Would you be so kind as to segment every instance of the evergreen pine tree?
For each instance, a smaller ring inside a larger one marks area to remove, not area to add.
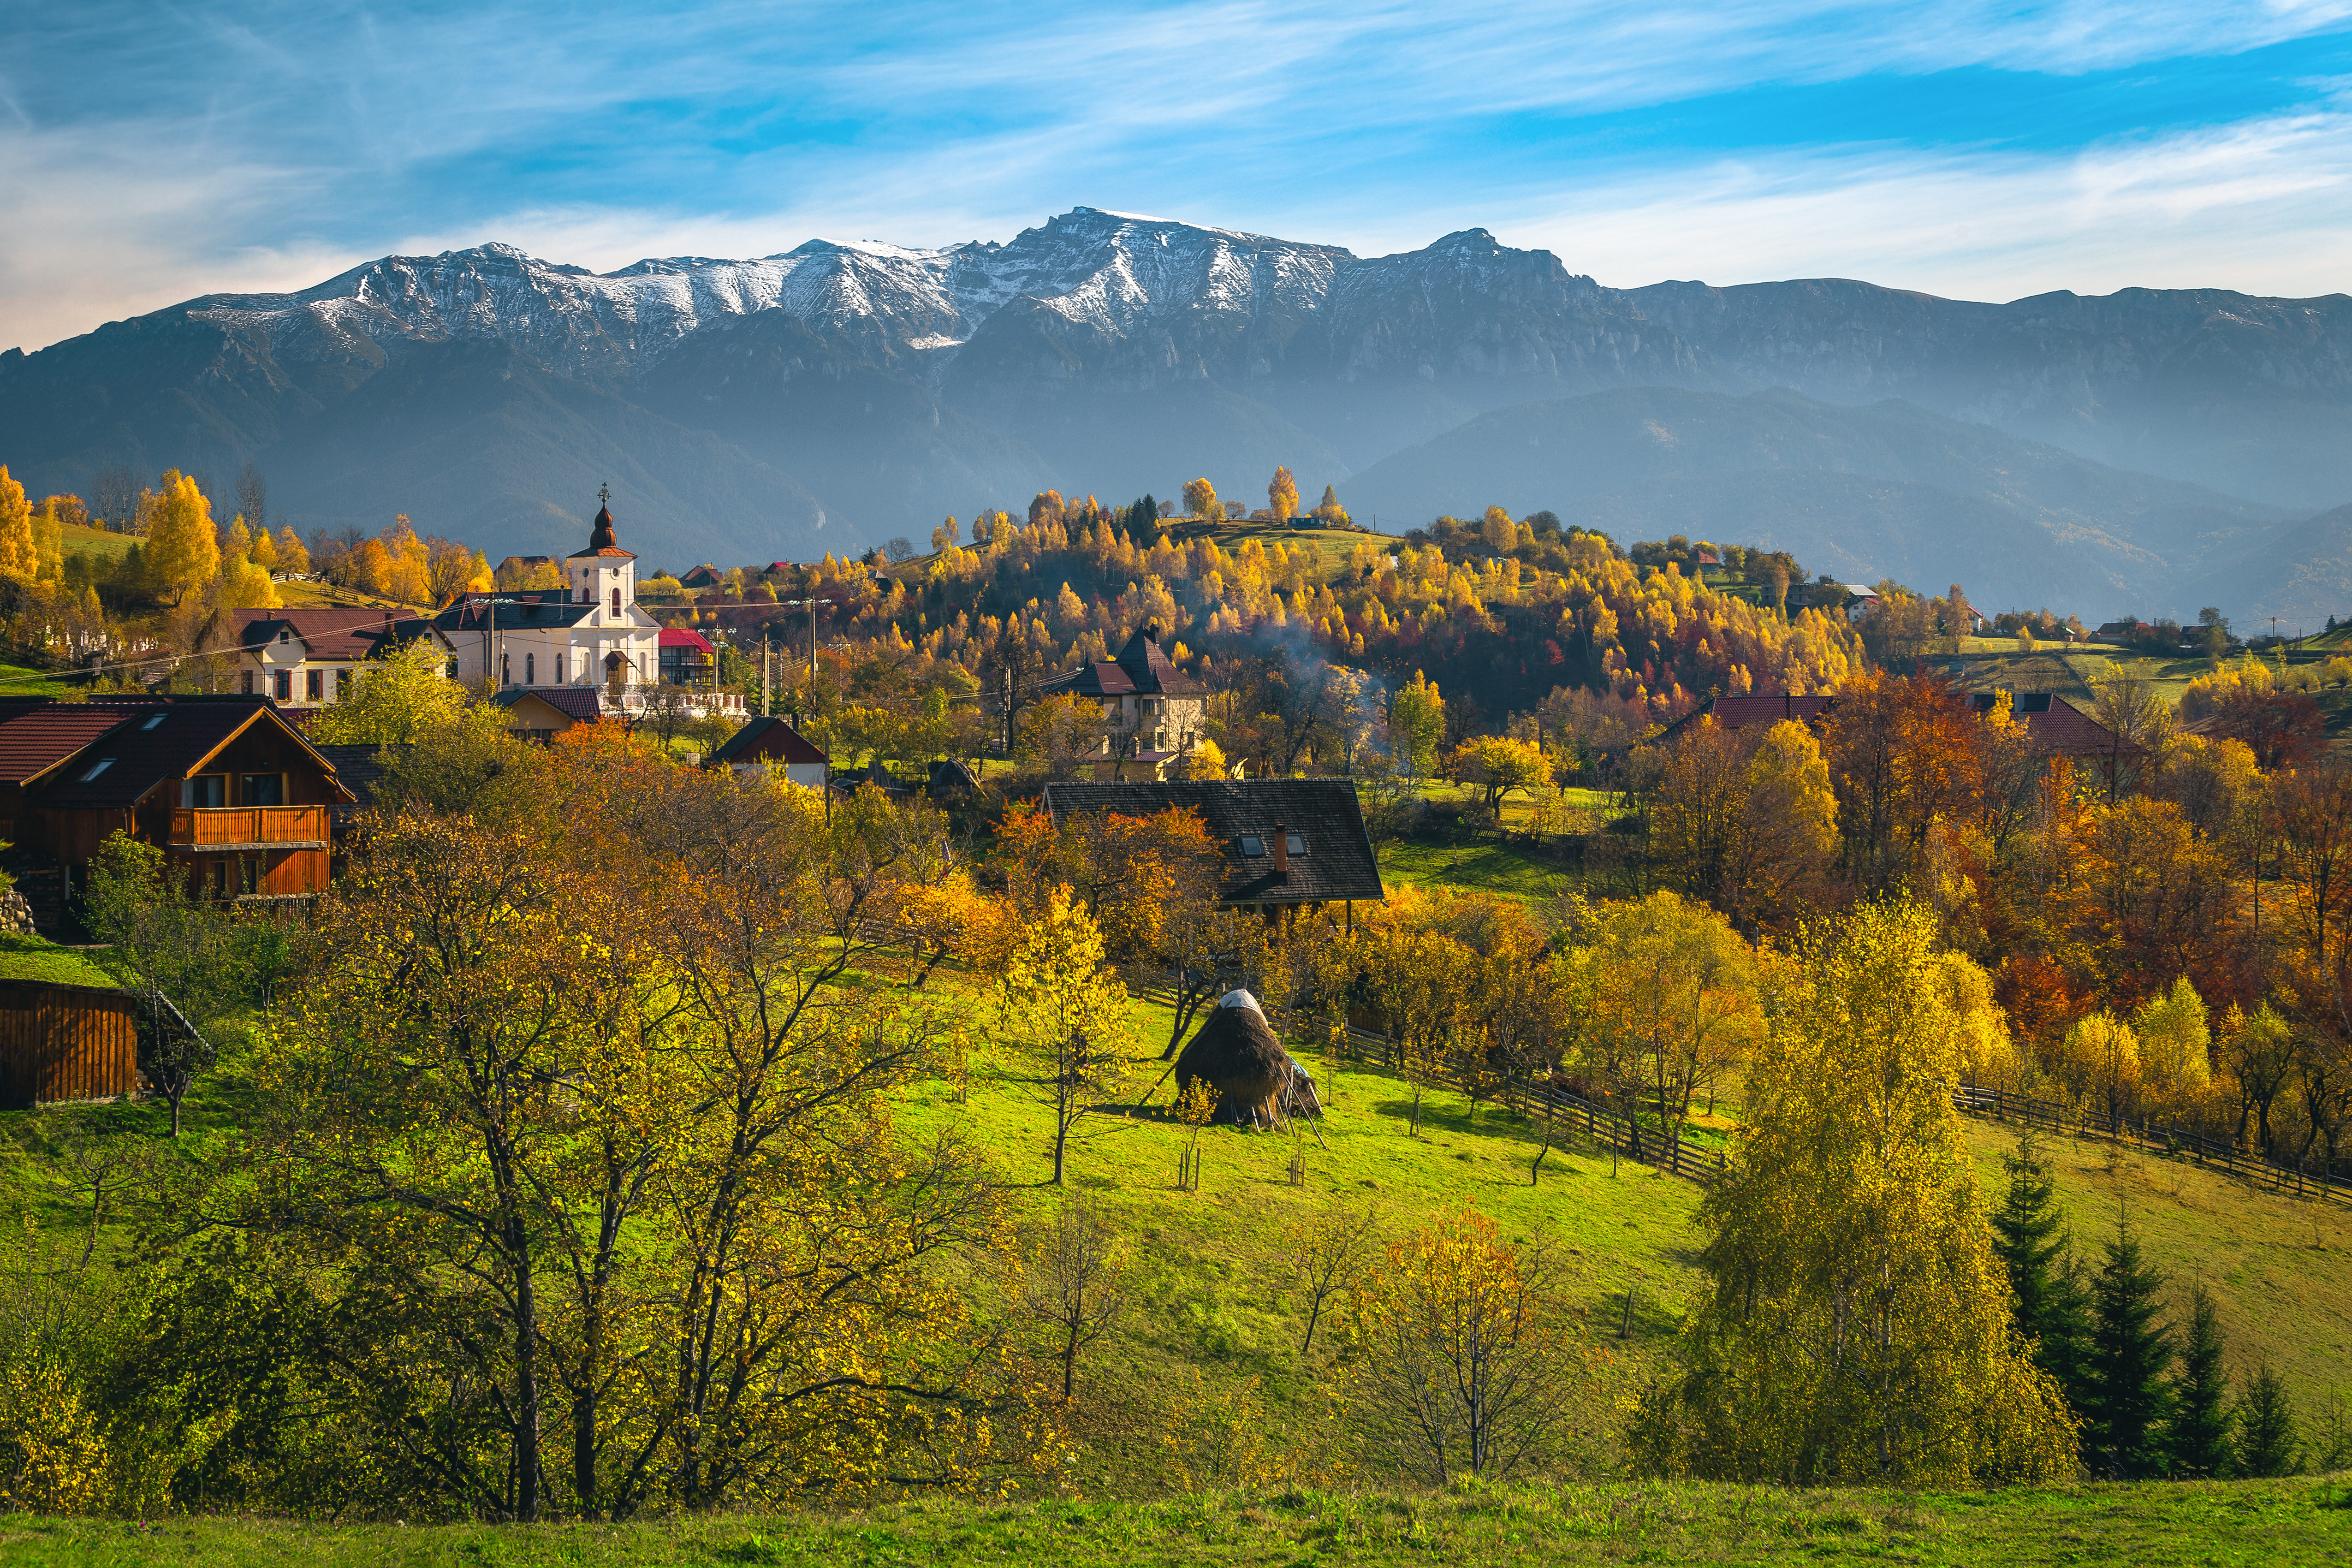
[[[2010,1276],[2016,1327],[2033,1345],[2034,1363],[2057,1380],[2078,1415],[2087,1407],[2088,1349],[2087,1295],[2071,1249],[2071,1237],[2059,1232],[2063,1217],[2055,1202],[2054,1185],[2038,1140],[2029,1131],[2021,1137],[2016,1153],[2003,1158],[2011,1181],[2001,1206],[1990,1218],[1996,1250]]]
[[[2233,1414],[2238,1428],[2237,1458],[2240,1474],[2254,1477],[2273,1477],[2295,1474],[2301,1469],[2302,1447],[2290,1401],[2283,1383],[2265,1361],[2251,1382],[2242,1388]]]
[[[2095,1472],[2114,1479],[2137,1479],[2163,1472],[2162,1432],[2171,1412],[2172,1390],[2164,1377],[2175,1356],[2168,1328],[2162,1321],[2158,1295],[2164,1282],[2162,1273],[2145,1261],[2137,1237],[2120,1225],[2117,1238],[2105,1247],[2105,1260],[2092,1284],[2091,1386],[2085,1438],[2086,1456]]]
[[[2020,1136],[2016,1153],[2002,1157],[2010,1181],[2002,1205],[1991,1216],[1996,1252],[2007,1269],[2012,1292],[2015,1321],[2021,1335],[2036,1340],[2042,1339],[2052,1296],[2067,1247],[2059,1232],[2063,1218],[2054,1203],[2054,1188],[2037,1139],[2030,1131]]]
[[[2171,1384],[2175,1408],[2168,1428],[2166,1445],[2174,1476],[2204,1479],[2227,1475],[2232,1455],[2231,1441],[2232,1413],[2225,1405],[2226,1379],[2222,1369],[2223,1342],[2211,1294],[2200,1281],[2191,1292],[2191,1313],[2179,1359],[2180,1366]]]

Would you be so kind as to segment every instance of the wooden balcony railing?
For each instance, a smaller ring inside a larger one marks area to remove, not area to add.
[[[198,851],[230,852],[273,848],[322,848],[329,846],[329,811],[322,805],[248,807],[173,808],[172,815],[169,841],[171,847]]]

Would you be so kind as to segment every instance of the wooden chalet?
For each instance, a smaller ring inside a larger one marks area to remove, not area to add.
[[[204,896],[231,900],[308,897],[324,890],[329,877],[330,808],[355,799],[330,761],[268,700],[240,696],[98,698],[83,703],[26,699],[0,700],[0,836],[16,847],[9,856],[39,927],[58,930],[99,847],[117,830],[160,847]]]
[[[1119,783],[1055,782],[1044,786],[1044,805],[1057,826],[1072,816],[1093,815],[1150,816],[1171,807],[1196,810],[1227,857],[1222,900],[1234,907],[1260,909],[1270,918],[1288,910],[1342,903],[1351,922],[1355,900],[1384,900],[1385,892],[1352,780],[1323,778]]]

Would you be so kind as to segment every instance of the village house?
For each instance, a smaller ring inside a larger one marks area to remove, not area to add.
[[[119,830],[159,848],[203,897],[244,900],[308,897],[325,890],[330,872],[330,808],[356,799],[335,768],[266,697],[229,696],[104,697],[71,703],[42,699],[0,699],[0,837],[13,845],[5,862],[44,931],[65,927],[69,900],[82,890],[89,863],[107,837]]]
[[[1134,633],[1112,661],[1092,661],[1042,686],[1043,696],[1072,695],[1097,704],[1107,721],[1103,754],[1164,769],[1166,763],[1194,746],[1204,732],[1206,688],[1169,661],[1160,646],[1160,628],[1156,622]]]
[[[787,782],[818,791],[827,786],[830,770],[828,754],[803,737],[793,724],[772,715],[755,715],[705,760],[705,767],[724,767],[735,773],[781,772]]]
[[[1053,782],[1044,787],[1044,805],[1057,826],[1072,817],[1105,814],[1144,817],[1171,807],[1197,811],[1226,858],[1221,898],[1229,906],[1258,910],[1271,919],[1290,910],[1341,904],[1351,928],[1356,900],[1384,900],[1385,893],[1352,780],[1326,778],[1140,783]]]
[[[348,694],[358,672],[371,660],[416,641],[427,641],[446,656],[455,650],[432,621],[393,610],[363,608],[246,608],[227,611],[236,650],[238,695],[267,697],[284,707],[306,710],[336,701]]]
[[[2097,760],[2110,763],[2137,757],[2142,748],[2124,740],[2062,696],[2046,692],[2011,692],[2011,712],[2037,751],[2078,761]],[[1663,731],[1652,744],[1665,744],[1705,718],[1729,731],[1793,720],[1817,730],[1839,704],[1835,695],[1772,693],[1714,697]],[[1999,691],[1957,692],[1978,715],[1990,711],[1998,700]]]

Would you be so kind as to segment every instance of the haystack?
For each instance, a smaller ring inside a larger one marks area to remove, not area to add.
[[[1204,1081],[1219,1097],[1212,1121],[1220,1124],[1274,1128],[1283,1113],[1319,1114],[1311,1077],[1286,1052],[1265,1018],[1258,1001],[1246,990],[1237,989],[1225,994],[1178,1058],[1173,1073],[1180,1096],[1193,1080]]]

